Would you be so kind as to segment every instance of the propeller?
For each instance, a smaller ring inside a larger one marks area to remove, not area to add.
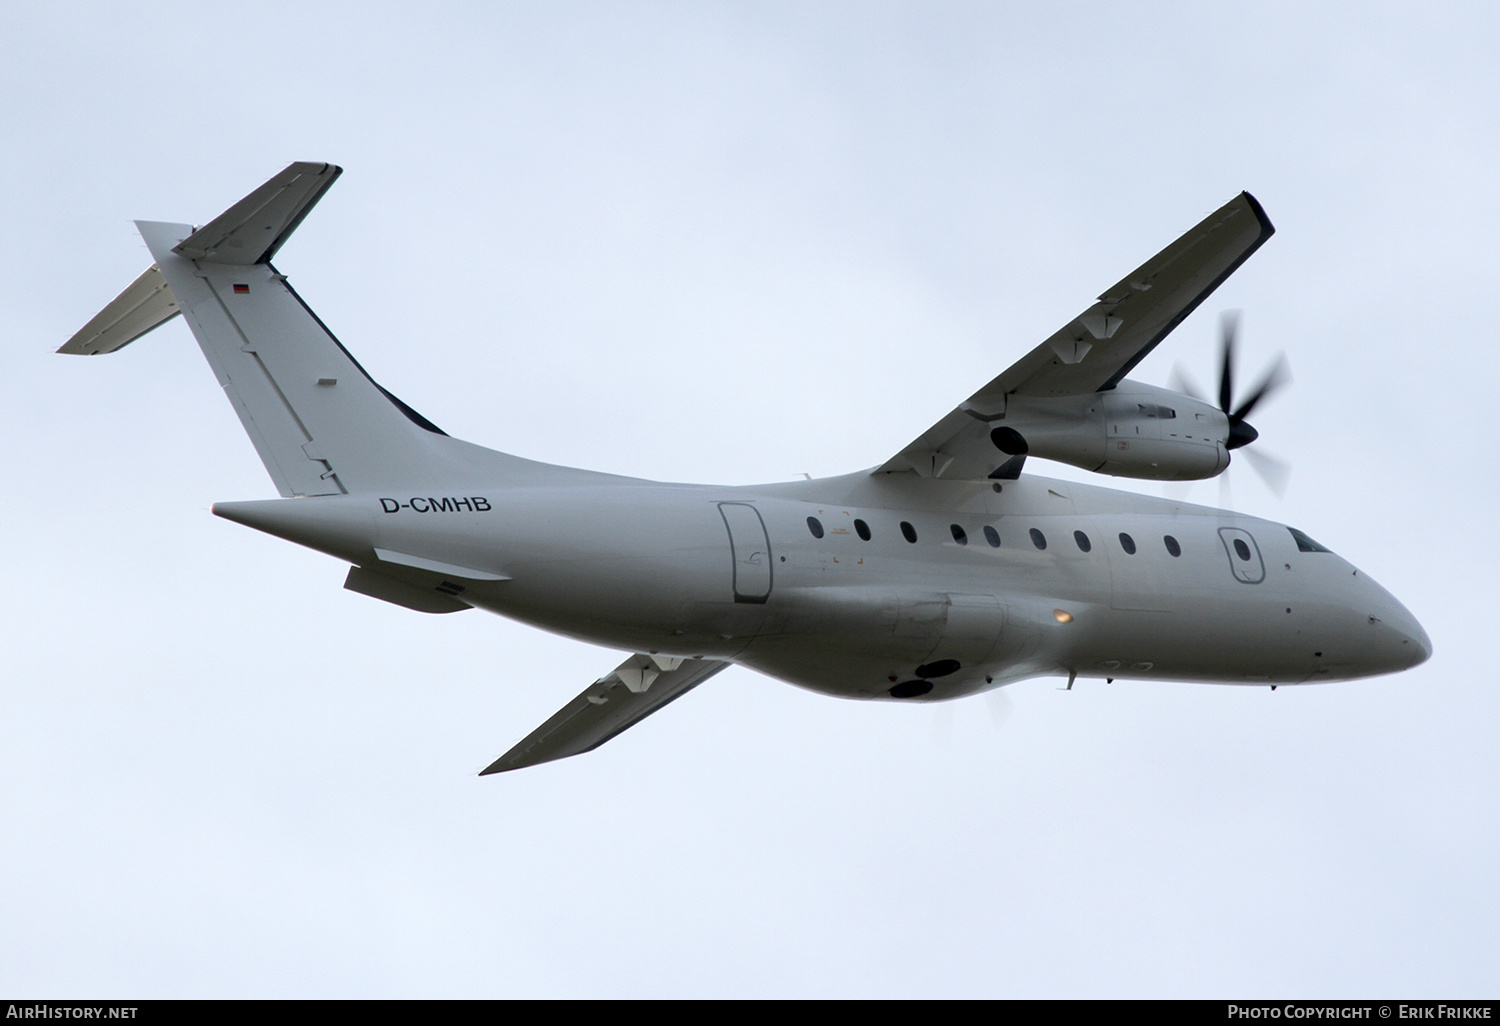
[[[1285,355],[1280,353],[1249,397],[1231,411],[1234,354],[1239,318],[1238,312],[1225,312],[1221,324],[1222,364],[1219,397],[1219,408],[1228,415],[1230,430],[1226,446],[1230,450],[1240,448],[1256,440],[1260,434],[1246,419],[1259,403],[1289,383],[1290,375]]]
[[[933,704],[931,723],[931,740],[940,748],[952,747],[956,716],[955,709],[960,703],[956,702],[938,702]],[[991,728],[996,734],[1002,730],[1014,711],[1014,704],[1008,693],[1010,686],[993,688],[982,693]]]
[[[1221,320],[1221,368],[1218,396],[1218,407],[1228,418],[1229,432],[1225,444],[1227,450],[1244,448],[1257,440],[1260,433],[1248,422],[1248,417],[1260,404],[1290,383],[1291,375],[1285,355],[1279,354],[1254,388],[1237,406],[1233,404],[1235,351],[1239,322],[1239,311],[1226,311]],[[1283,494],[1290,475],[1290,465],[1264,452],[1246,449],[1245,455],[1260,477],[1278,497]],[[1174,367],[1171,384],[1172,388],[1200,401],[1207,401],[1191,379],[1178,367]]]

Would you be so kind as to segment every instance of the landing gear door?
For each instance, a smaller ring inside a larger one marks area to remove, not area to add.
[[[1245,529],[1227,528],[1219,528],[1219,534],[1229,560],[1231,571],[1236,579],[1242,583],[1257,584],[1264,580],[1265,570],[1263,559],[1252,536]]]
[[[752,504],[740,503],[719,503],[719,509],[729,534],[733,571],[733,590],[735,602],[760,604],[767,601],[772,586],[772,563],[768,536],[759,513]]]

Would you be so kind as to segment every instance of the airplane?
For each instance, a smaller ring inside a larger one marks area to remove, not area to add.
[[[334,164],[295,162],[206,225],[136,221],[155,263],[58,350],[83,355],[111,354],[182,313],[282,498],[214,503],[213,514],[347,561],[346,589],[423,613],[487,610],[555,633],[632,653],[480,773],[487,776],[591,751],[734,663],[833,697],[911,702],[951,700],[1038,676],[1181,681],[1268,686],[1347,680],[1406,670],[1428,659],[1433,647],[1417,619],[1369,576],[1298,529],[1242,514],[1024,472],[1028,458],[1050,459],[1106,475],[1167,482],[1213,478],[1258,437],[1247,416],[1280,382],[1274,371],[1245,401],[1233,406],[1232,331],[1225,334],[1219,404],[1125,377],[1275,231],[1257,200],[1243,192],[1100,295],[1094,303],[880,466],[830,478],[745,487],[662,483],[535,462],[453,438],[373,380],[270,261],[342,171]]]

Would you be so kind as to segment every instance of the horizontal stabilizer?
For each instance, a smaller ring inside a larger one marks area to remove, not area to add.
[[[61,354],[90,355],[113,352],[127,345],[180,313],[179,305],[158,266],[153,264],[129,286],[56,351]]]
[[[267,263],[341,173],[343,169],[330,164],[297,161],[174,247],[174,252],[193,260],[232,265],[248,265]]]
[[[472,607],[449,593],[432,588],[424,588],[408,582],[397,580],[380,573],[357,566],[351,566],[344,585],[345,589],[421,612],[440,614],[466,610]]]
[[[479,774],[488,775],[544,763],[593,750],[731,664],[722,660],[682,659],[640,654],[632,656],[608,676],[600,679]]]

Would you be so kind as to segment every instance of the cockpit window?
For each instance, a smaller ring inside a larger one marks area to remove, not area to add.
[[[1287,528],[1296,542],[1299,550],[1303,552],[1324,552],[1331,553],[1331,550],[1317,542],[1300,530],[1293,528]]]

